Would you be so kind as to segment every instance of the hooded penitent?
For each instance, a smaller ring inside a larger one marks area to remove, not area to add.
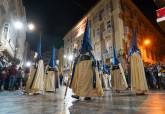
[[[114,90],[118,90],[118,91],[127,89],[128,86],[126,80],[122,66],[118,59],[116,54],[116,50],[114,46],[113,49],[113,61],[111,62],[113,62],[112,77],[112,89]]]
[[[102,86],[104,89],[105,90],[109,90],[111,87],[111,81],[110,68],[108,65],[104,63],[104,59],[102,55],[102,61],[101,74],[100,74],[102,81]]]
[[[70,86],[75,94],[82,97],[88,97],[101,96],[103,95],[103,91],[101,86],[101,82],[100,81],[98,72],[96,66],[96,61],[91,51],[93,50],[93,47],[91,42],[90,27],[90,23],[88,19],[87,21],[85,31],[82,44],[80,50],[80,55],[76,58],[75,59],[73,69]]]
[[[30,93],[38,93],[42,94],[44,91],[44,65],[41,54],[41,38],[38,44],[37,50],[38,54],[36,65],[36,68],[35,66],[31,68],[31,72],[29,74],[28,80],[26,86],[26,92],[28,93],[32,92]]]
[[[138,49],[137,42],[137,31],[135,28],[133,31],[132,37],[132,41],[130,51],[130,55],[131,71],[131,90],[136,93],[144,93],[148,91],[148,88],[145,75],[144,69],[143,62],[140,55],[140,50]]]
[[[58,87],[55,85],[58,85],[58,70],[56,66],[55,59],[55,48],[52,48],[52,55],[48,66],[47,67],[46,72],[45,87],[46,92],[47,91],[54,92],[56,87]]]

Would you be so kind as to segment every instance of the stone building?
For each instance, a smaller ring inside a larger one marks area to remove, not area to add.
[[[158,50],[159,48],[158,46],[164,39],[162,35],[157,29],[144,15],[134,3],[130,0],[100,0],[100,2],[89,11],[65,36],[64,39],[64,56],[68,56],[73,53],[74,49],[78,51],[81,45],[82,40],[86,21],[87,17],[90,20],[91,24],[91,35],[92,41],[94,48],[94,53],[97,60],[101,60],[102,55],[103,56],[106,63],[110,64],[111,60],[114,57],[112,56],[113,50],[113,46],[115,46],[117,51],[118,57],[124,68],[126,68],[127,61],[129,52],[133,28],[136,28],[138,31],[138,44],[141,51],[141,54],[144,62],[149,63],[155,63],[159,60],[162,59]],[[64,65],[68,65],[69,63],[68,59],[65,59],[64,64]],[[144,43],[146,40],[148,43]]]
[[[26,27],[24,26],[23,28],[23,25],[27,25],[26,24],[26,16],[25,9],[23,5],[22,0],[0,0],[0,50],[8,61],[11,62],[14,60],[12,59],[19,61],[20,65],[22,65],[24,60],[23,61],[24,48],[25,50],[24,46],[26,37]],[[16,29],[15,26],[15,22],[20,22],[22,23],[22,27],[21,29]]]

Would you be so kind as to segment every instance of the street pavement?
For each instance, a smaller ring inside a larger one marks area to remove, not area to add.
[[[44,95],[31,96],[21,95],[23,94],[19,91],[11,92],[6,91],[4,92],[0,92],[0,114],[165,114],[165,92],[161,91],[157,91],[151,92],[147,95],[141,96],[132,95],[128,92],[118,93],[112,93],[112,91],[106,91],[104,97],[100,98],[95,98],[90,101],[78,100],[80,101],[73,99],[75,98],[71,98],[72,93],[70,89],[65,100],[64,99],[64,88],[60,88],[56,93],[47,93]]]

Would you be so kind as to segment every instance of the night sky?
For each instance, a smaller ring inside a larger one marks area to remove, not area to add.
[[[35,50],[39,36],[39,31],[43,32],[42,33],[43,50],[45,51],[50,49],[53,46],[57,47],[55,48],[59,48],[64,45],[63,44],[63,37],[83,16],[84,15],[88,12],[91,7],[95,5],[99,0],[23,0],[25,7],[26,7],[27,19],[28,22],[33,22],[36,26],[37,27],[36,31],[29,33],[27,33],[27,39],[30,43],[31,49]],[[133,0],[135,3],[145,14],[152,22],[154,22],[156,17],[155,8],[153,4],[152,0]]]
[[[39,31],[42,31],[42,36],[43,48],[44,50],[48,50],[50,48],[54,45],[57,48],[63,46],[63,41],[62,39],[63,37],[75,24],[77,22],[81,19],[83,15],[85,15],[88,10],[99,0],[23,0],[25,7],[26,7],[27,17],[28,22],[32,22],[36,25],[37,29],[37,31],[33,32],[27,34],[28,37],[27,38],[31,45],[31,48],[35,50],[37,46],[36,46],[39,35]]]

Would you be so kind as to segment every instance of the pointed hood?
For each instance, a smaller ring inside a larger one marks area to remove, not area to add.
[[[51,68],[55,68],[56,63],[55,62],[55,48],[53,46],[52,51],[52,55],[50,60],[49,65]]]
[[[114,46],[113,48],[113,65],[118,65],[119,63],[118,59],[117,58],[116,50]]]
[[[104,58],[102,54],[101,59],[102,59],[101,62],[101,70],[103,70],[104,64]]]
[[[135,52],[139,52],[141,50],[138,49],[137,42],[137,29],[133,29],[132,37],[131,46],[130,50],[129,55],[131,55]]]
[[[91,27],[90,29],[90,23],[88,19],[87,20],[87,21],[84,35],[82,44],[80,49],[80,53],[82,53],[89,52],[93,50],[91,39],[91,29],[90,31]]]
[[[41,37],[38,43],[37,51],[38,55],[37,57],[38,59],[42,59],[42,50]]]

